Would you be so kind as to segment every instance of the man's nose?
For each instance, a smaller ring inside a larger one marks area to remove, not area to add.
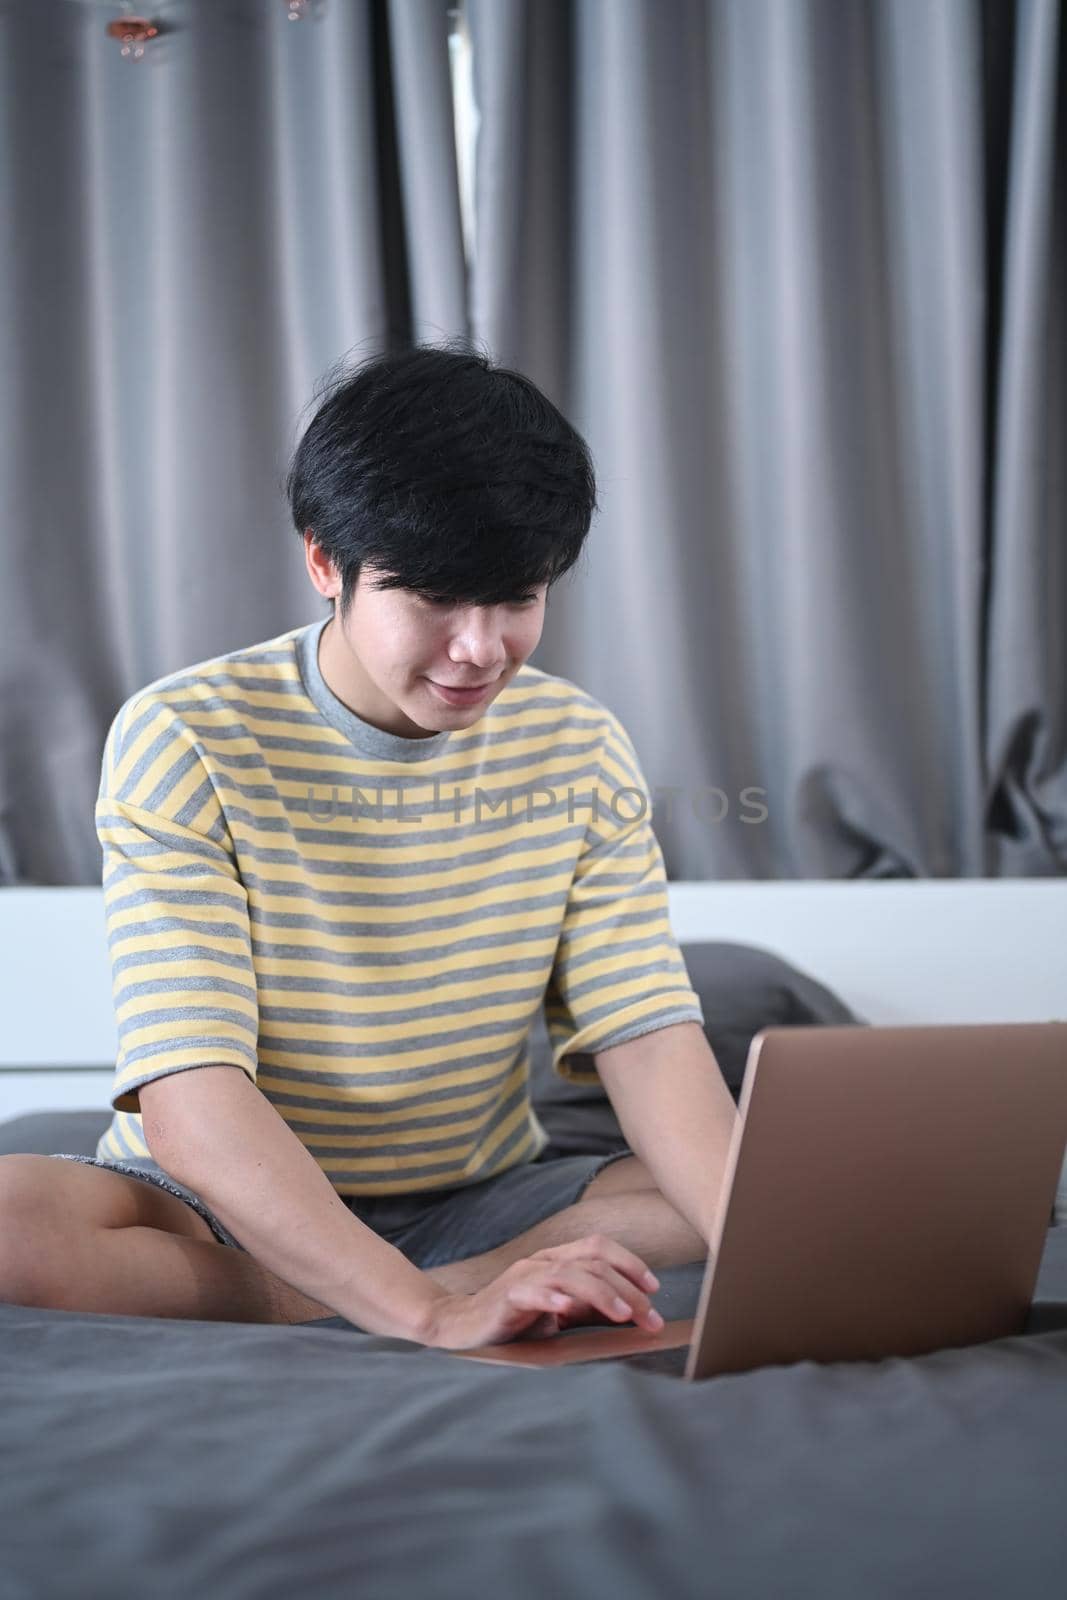
[[[453,639],[450,653],[453,659],[466,659],[484,668],[502,663],[506,656],[503,637],[504,624],[493,608],[488,608],[484,613],[472,612],[465,618]]]

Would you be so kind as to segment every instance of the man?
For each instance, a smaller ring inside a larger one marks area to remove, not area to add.
[[[106,740],[97,809],[120,1045],[109,1126],[94,1156],[0,1158],[0,1215],[19,1216],[0,1267],[0,1298],[59,1307],[238,1320],[294,1321],[338,1314],[367,1329],[459,1349],[602,1318],[658,1328],[650,1267],[703,1259],[736,1111],[702,1031],[702,1013],[669,926],[662,858],[651,827],[649,793],[628,735],[610,711],[568,681],[531,668],[551,586],[578,561],[596,503],[592,466],[583,440],[531,382],[465,347],[422,347],[367,362],[327,392],[297,449],[286,486],[312,584],[331,606],[326,619],[165,677],[120,708]],[[539,1160],[548,1139],[528,1099],[528,1034],[543,1001],[560,1074],[604,1083],[630,1147],[621,1157]]]

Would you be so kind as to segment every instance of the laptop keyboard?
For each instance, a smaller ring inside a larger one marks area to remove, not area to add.
[[[669,1349],[649,1351],[623,1356],[614,1356],[601,1358],[603,1362],[614,1364],[626,1364],[634,1369],[666,1375],[683,1377],[688,1359],[688,1347],[682,1346]]]

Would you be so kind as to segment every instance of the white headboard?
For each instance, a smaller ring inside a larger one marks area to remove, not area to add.
[[[860,1015],[872,1023],[1067,1020],[1067,879],[671,883],[669,891],[672,927],[679,941],[723,941],[756,945],[780,955],[834,990]],[[106,1107],[116,1043],[101,890],[94,888],[19,888],[0,891],[0,1119],[28,1110]]]

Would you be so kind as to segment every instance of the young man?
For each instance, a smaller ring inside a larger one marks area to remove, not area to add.
[[[702,1031],[702,1013],[670,929],[662,858],[651,827],[649,793],[630,740],[615,715],[567,680],[530,668],[551,587],[578,560],[596,503],[593,471],[584,441],[529,380],[464,347],[421,347],[370,361],[332,387],[297,447],[287,487],[311,582],[331,606],[324,620],[167,676],[137,693],[119,710],[106,741],[97,811],[120,1042],[111,1122],[94,1156],[0,1158],[0,1215],[19,1216],[0,1266],[0,1299],[97,1311],[292,1322],[339,1314],[365,1329],[457,1349],[603,1318],[657,1328],[649,1267],[704,1259],[735,1109]],[[544,1001],[558,1073],[604,1083],[631,1149],[618,1157],[538,1160],[548,1139],[529,1103],[527,1035]]]

